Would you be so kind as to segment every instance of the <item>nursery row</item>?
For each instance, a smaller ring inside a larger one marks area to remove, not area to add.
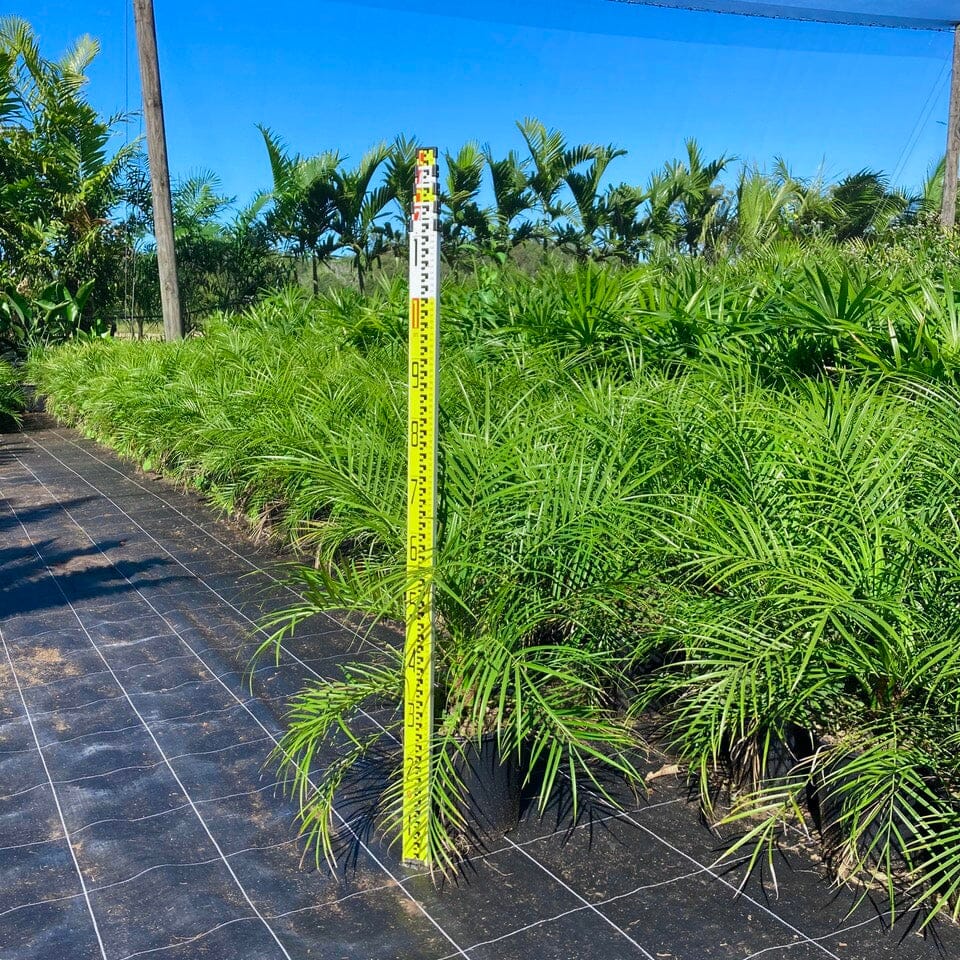
[[[490,734],[545,802],[562,778],[580,802],[599,793],[615,804],[622,780],[640,787],[638,730],[652,726],[688,766],[707,804],[733,796],[717,814],[744,824],[743,843],[758,856],[774,845],[785,822],[814,820],[843,872],[884,878],[891,897],[905,886],[931,912],[957,910],[960,875],[960,428],[956,385],[960,329],[951,279],[939,273],[913,280],[895,264],[866,265],[845,253],[786,249],[734,265],[561,270],[534,278],[491,271],[443,288],[440,548],[436,566],[438,638],[434,856],[450,864],[465,828],[457,758],[463,744]],[[404,586],[406,353],[404,289],[398,284],[363,297],[348,289],[310,300],[297,291],[279,294],[241,315],[210,322],[201,336],[174,344],[97,341],[66,345],[33,358],[32,370],[52,412],[139,463],[205,491],[212,501],[311,555],[292,575],[304,600],[267,623],[279,635],[318,610],[350,608],[377,618],[402,619]],[[331,799],[380,760],[377,808],[383,830],[396,834],[399,812],[398,720],[374,727],[360,710],[400,702],[400,653],[383,641],[378,654],[344,667],[342,681],[306,688],[294,702],[282,755],[302,802],[304,828],[320,852],[331,849]],[[353,738],[314,789],[306,778],[321,743],[347,729]]]

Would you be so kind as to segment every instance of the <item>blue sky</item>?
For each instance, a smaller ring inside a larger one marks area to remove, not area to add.
[[[681,155],[685,138],[695,136],[709,156],[725,153],[765,165],[782,154],[797,175],[812,176],[822,163],[829,177],[869,166],[897,174],[897,182],[913,187],[943,151],[951,37],[946,33],[869,28],[736,17],[594,0],[493,0],[471,5],[434,0],[262,1],[155,0],[171,169],[175,177],[211,168],[220,175],[226,192],[244,200],[269,183],[269,168],[256,123],[266,123],[302,154],[334,147],[356,160],[371,143],[405,132],[447,149],[476,138],[500,152],[522,145],[513,121],[530,114],[564,130],[571,141],[612,142],[630,151],[610,168],[613,179],[641,182],[666,160]],[[104,112],[139,108],[139,85],[129,0],[21,0],[15,12],[34,24],[46,55],[58,54],[74,37],[87,32],[100,39],[103,51],[91,71],[90,100]]]

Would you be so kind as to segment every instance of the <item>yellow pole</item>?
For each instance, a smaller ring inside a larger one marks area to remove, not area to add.
[[[402,858],[407,863],[429,862],[430,798],[433,709],[434,592],[432,579],[436,536],[439,350],[439,203],[436,147],[418,150],[412,216],[409,234],[409,253],[408,482],[407,569],[403,763]]]

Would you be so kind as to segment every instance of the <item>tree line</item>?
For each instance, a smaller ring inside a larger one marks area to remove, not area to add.
[[[865,169],[834,181],[796,176],[781,158],[768,171],[726,155],[709,158],[692,138],[680,158],[666,163],[640,185],[615,180],[616,162],[627,152],[614,144],[575,143],[534,117],[516,123],[524,147],[501,155],[476,140],[442,153],[441,227],[443,259],[455,271],[481,261],[534,260],[550,252],[579,261],[635,262],[661,257],[735,257],[785,238],[821,237],[837,242],[877,240],[929,218],[938,209],[943,177],[942,162],[914,195],[893,187],[880,171]],[[43,56],[31,25],[18,17],[0,19],[0,289],[0,323],[19,324],[28,338],[30,325],[72,322],[79,315],[150,317],[158,312],[148,166],[138,140],[113,148],[130,116],[100,116],[85,99],[87,72],[100,47],[85,36],[56,60]],[[206,170],[174,184],[174,216],[182,292],[188,314],[249,303],[263,290],[297,279],[318,290],[328,269],[364,288],[372,270],[404,256],[417,140],[407,134],[379,143],[354,163],[335,150],[305,156],[292,150],[274,130],[260,126],[272,180],[244,207],[224,194],[216,174]]]

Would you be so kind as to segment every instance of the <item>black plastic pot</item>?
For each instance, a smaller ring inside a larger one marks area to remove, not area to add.
[[[789,724],[784,731],[783,739],[770,742],[763,776],[765,781],[770,782],[789,781],[795,774],[796,766],[812,757],[817,748],[816,738],[812,732],[795,724]]]
[[[752,789],[788,783],[800,774],[796,771],[797,766],[812,757],[818,746],[814,733],[793,723],[786,725],[782,737],[771,737],[764,757],[761,753],[762,748],[759,739],[725,751],[726,758],[734,784],[740,789]]]
[[[518,825],[520,812],[522,773],[514,755],[503,758],[499,752],[496,734],[486,734],[479,739],[464,740],[453,763],[462,780],[464,789],[462,807],[470,839],[481,843],[499,838]]]

